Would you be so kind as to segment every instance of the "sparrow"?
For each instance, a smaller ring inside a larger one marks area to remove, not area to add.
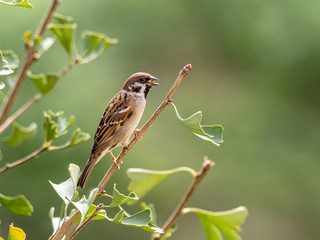
[[[108,153],[110,154],[115,164],[117,164],[116,160],[111,151],[118,146],[127,146],[130,141],[131,137],[135,134],[135,130],[143,114],[146,104],[146,98],[152,86],[160,85],[158,83],[159,79],[147,73],[139,72],[132,75],[127,79],[122,88],[110,101],[106,107],[96,130],[90,156],[83,171],[80,176],[77,185],[78,187],[82,188],[84,187],[88,177],[94,166],[98,163],[100,159]]]

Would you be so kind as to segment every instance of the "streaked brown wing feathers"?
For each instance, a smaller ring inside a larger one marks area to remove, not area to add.
[[[112,136],[116,133],[125,122],[128,118],[128,116],[131,116],[132,112],[129,105],[129,98],[127,98],[123,92],[119,92],[109,103],[106,108],[101,119],[96,131],[94,142],[93,146],[91,151],[94,152],[101,144],[105,143],[110,140]]]

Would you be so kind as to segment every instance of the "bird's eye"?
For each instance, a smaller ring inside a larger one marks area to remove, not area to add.
[[[139,78],[139,82],[144,82],[144,79],[143,78]]]

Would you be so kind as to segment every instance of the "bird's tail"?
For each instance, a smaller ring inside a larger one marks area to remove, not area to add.
[[[95,165],[95,162],[91,161],[93,160],[92,157],[91,157],[88,161],[84,169],[81,174],[77,183],[77,187],[80,187],[82,189],[84,187],[87,180],[92,170]]]

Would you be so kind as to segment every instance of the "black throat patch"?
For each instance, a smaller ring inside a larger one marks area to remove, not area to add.
[[[146,88],[145,88],[144,92],[145,100],[147,96],[151,87],[151,86],[146,85]]]

